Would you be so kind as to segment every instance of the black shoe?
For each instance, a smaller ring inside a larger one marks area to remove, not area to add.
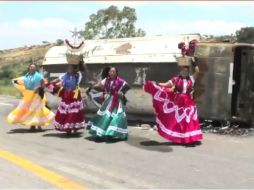
[[[195,145],[198,146],[202,145],[202,142],[201,141],[197,141],[196,140]]]
[[[94,138],[93,136],[94,142],[103,142],[103,138],[95,136]]]
[[[128,139],[128,134],[123,140],[127,141]]]
[[[105,140],[106,142],[110,142],[114,140],[115,139],[111,136],[105,136]]]
[[[189,143],[191,144],[185,144],[186,149],[187,148],[191,147],[195,147],[196,145],[193,143]]]
[[[196,146],[196,142],[192,142],[184,145],[186,146],[184,147],[195,147]]]
[[[185,144],[185,147],[194,147],[198,146],[202,144],[200,141],[196,141],[188,144]]]
[[[36,127],[35,126],[31,126],[29,130],[30,131],[32,132],[36,130]]]

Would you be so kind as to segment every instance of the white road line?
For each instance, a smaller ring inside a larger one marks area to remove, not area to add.
[[[0,102],[0,105],[7,106],[13,106],[13,104],[8,103],[4,103]]]

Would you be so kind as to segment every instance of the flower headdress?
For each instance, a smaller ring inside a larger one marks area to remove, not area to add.
[[[181,53],[184,58],[185,55],[189,56],[193,56],[194,54],[195,48],[197,44],[198,41],[196,40],[191,40],[188,45],[188,47],[185,46],[187,45],[183,42],[181,42],[178,44],[178,48],[181,49]]]
[[[195,58],[193,57],[194,55],[195,48],[196,46],[198,41],[196,40],[191,40],[188,45],[187,47],[186,44],[184,42],[180,42],[178,45],[178,47],[181,51],[182,56],[178,57],[175,57],[177,62],[179,66],[190,66],[193,61],[191,61]]]
[[[66,55],[67,61],[68,63],[73,64],[79,64],[79,63],[83,58],[82,50],[84,47],[84,43],[85,45],[84,41],[82,41],[78,44],[77,45],[76,38],[80,35],[79,33],[76,29],[76,27],[74,31],[70,31],[73,33],[72,37],[74,37],[74,41],[72,45],[66,38],[65,43],[65,44],[67,47]]]

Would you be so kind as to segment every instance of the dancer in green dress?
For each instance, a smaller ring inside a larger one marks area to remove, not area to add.
[[[106,74],[104,79],[100,82],[92,87],[92,89],[100,89],[104,92],[100,93],[103,95],[99,98],[102,103],[99,109],[96,114],[88,123],[89,133],[93,136],[98,138],[107,139],[115,138],[119,139],[126,140],[128,136],[127,122],[126,115],[124,108],[124,104],[126,103],[126,99],[124,95],[129,88],[128,84],[123,79],[118,76],[118,72],[115,67],[111,67],[105,70]],[[91,87],[88,91],[88,93],[95,102],[97,97],[92,95]],[[96,104],[98,105],[98,100]]]

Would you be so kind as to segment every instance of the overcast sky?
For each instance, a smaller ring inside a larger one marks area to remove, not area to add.
[[[188,1],[184,2],[162,1],[139,1],[135,2],[121,1],[89,1],[78,1],[74,2],[62,1],[55,1],[51,2],[47,1],[34,2],[30,1],[22,2],[6,2],[0,1],[0,49],[5,49],[18,47],[28,45],[41,44],[42,41],[47,41],[54,42],[58,39],[63,39],[71,37],[70,30],[77,26],[78,30],[84,29],[84,24],[88,21],[91,14],[95,13],[100,9],[105,9],[111,5],[115,5],[122,9],[124,5],[135,8],[138,20],[136,26],[141,28],[146,31],[147,35],[170,35],[188,33],[196,33],[212,35],[224,35],[234,33],[242,27],[250,26],[254,26],[254,1],[244,1],[246,2],[236,1],[207,1],[203,2],[199,1],[195,2]]]

